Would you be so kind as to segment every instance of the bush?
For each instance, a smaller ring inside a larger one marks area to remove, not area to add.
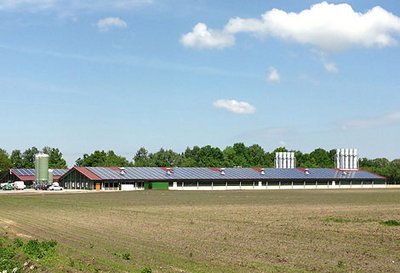
[[[14,241],[15,248],[16,246],[18,248],[23,246],[24,244],[22,240],[18,238],[17,237]]]
[[[44,258],[57,244],[57,241],[54,240],[48,241],[39,242],[38,240],[30,240],[29,242],[24,245],[23,250],[24,253],[33,258],[40,259]]]
[[[382,221],[381,224],[388,226],[400,226],[400,221],[394,220],[388,220],[386,221]]]
[[[131,258],[130,254],[128,253],[123,253],[121,256],[122,259],[126,260],[130,260]]]
[[[8,272],[12,272],[16,268],[21,268],[21,264],[17,261],[16,257],[17,253],[16,249],[19,247],[14,244],[9,243],[6,238],[1,238],[0,243],[0,268],[1,272],[5,271]]]
[[[149,267],[144,267],[143,269],[142,267],[141,273],[152,273],[152,269]]]

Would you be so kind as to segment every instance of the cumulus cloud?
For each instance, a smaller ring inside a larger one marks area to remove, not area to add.
[[[325,51],[337,51],[346,49],[352,47],[384,47],[396,44],[395,35],[400,35],[400,17],[393,14],[378,6],[371,9],[364,13],[354,11],[350,5],[345,3],[341,4],[330,4],[326,2],[321,2],[297,13],[293,12],[288,12],[278,9],[273,9],[265,13],[259,18],[231,18],[225,26],[220,32],[230,38],[230,43],[226,43],[223,47],[233,46],[234,42],[234,35],[238,33],[249,33],[259,36],[269,36],[302,44],[309,44]],[[206,36],[198,35],[198,43],[201,43],[203,39],[207,40]],[[210,43],[208,47],[220,47]]]
[[[111,28],[127,28],[127,23],[123,20],[117,17],[108,17],[102,19],[97,22],[97,26],[100,31],[105,32],[109,30]]]
[[[267,77],[267,81],[271,83],[276,83],[280,82],[280,75],[276,68],[272,67],[270,67],[268,73]]]
[[[255,113],[256,109],[256,108],[247,102],[242,101],[221,99],[213,102],[214,107],[224,109],[237,114],[251,114]]]
[[[234,36],[230,34],[223,31],[217,31],[210,29],[203,23],[199,23],[194,26],[193,31],[183,35],[180,40],[183,45],[187,47],[198,48],[220,48],[229,47],[234,44]]]
[[[350,120],[342,123],[341,128],[344,130],[365,129],[378,127],[400,123],[400,111],[398,112],[393,112],[383,115],[364,119],[360,119]]]

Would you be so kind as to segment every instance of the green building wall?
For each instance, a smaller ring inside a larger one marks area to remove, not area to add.
[[[147,190],[151,189],[154,190],[168,190],[169,186],[169,182],[157,181],[159,182],[145,182],[144,185],[144,189]]]

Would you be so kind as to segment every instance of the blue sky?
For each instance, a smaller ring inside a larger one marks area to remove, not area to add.
[[[116,0],[112,1],[44,0],[0,0],[0,115],[2,127],[0,137],[1,148],[8,150],[48,146],[60,148],[70,165],[84,153],[90,153],[97,149],[112,150],[130,159],[142,145],[153,153],[162,147],[181,152],[188,146],[209,144],[223,148],[236,142],[243,142],[248,145],[256,143],[268,151],[280,146],[307,152],[319,147],[326,149],[343,148],[358,148],[361,157],[399,159],[400,113],[400,4],[396,1],[250,1]]]

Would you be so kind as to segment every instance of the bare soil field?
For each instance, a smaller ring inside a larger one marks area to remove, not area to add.
[[[59,257],[54,263],[49,263],[45,272],[151,272],[195,272],[382,272],[400,272],[400,220],[400,189],[379,190],[307,190],[188,192],[158,191],[92,193],[30,194],[0,195],[0,236],[25,239],[56,240]]]

